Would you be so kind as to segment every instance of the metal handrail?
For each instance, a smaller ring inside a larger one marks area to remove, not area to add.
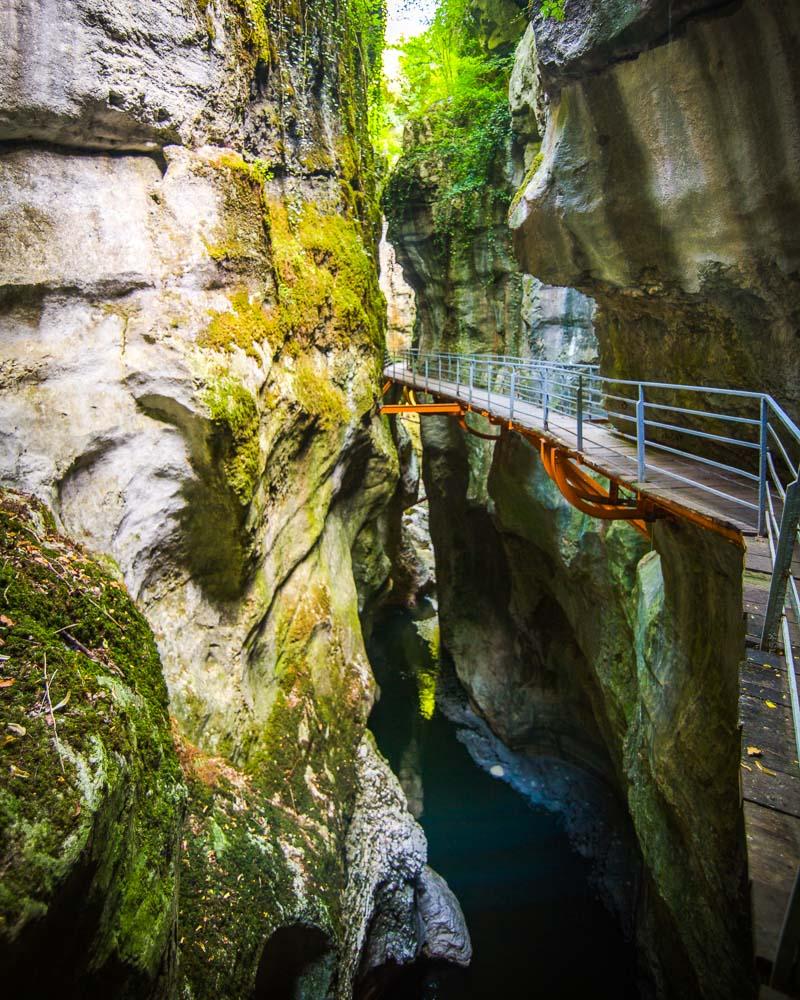
[[[781,636],[785,657],[796,752],[800,761],[800,701],[788,609],[800,624],[800,592],[791,567],[800,536],[800,428],[769,394],[737,389],[630,380],[601,375],[597,365],[565,364],[491,355],[424,354],[408,350],[388,365],[396,370],[398,363],[415,376],[423,365],[427,376],[434,360],[439,391],[473,403],[475,388],[487,390],[486,410],[514,421],[521,402],[533,406],[545,432],[556,425],[559,414],[574,420],[578,452],[581,456],[592,424],[606,421],[620,438],[636,444],[637,483],[646,484],[648,467],[714,497],[738,504],[747,518],[755,514],[753,529],[766,540],[773,568],[760,642],[761,650],[776,647]],[[733,477],[758,484],[757,503],[686,475],[649,463],[647,448],[675,455],[722,473],[723,485]],[[780,988],[788,981],[797,946],[797,927],[800,923],[800,870],[786,912],[774,964],[772,984]],[[710,421],[718,432],[707,430]],[[628,433],[617,425],[627,425]]]
[[[774,573],[762,638],[762,649],[775,643],[788,596],[800,620],[799,592],[790,572],[800,517],[800,488],[797,484],[800,455],[800,429],[770,395],[746,390],[618,378],[600,374],[599,365],[553,362],[494,354],[424,353],[418,350],[407,350],[387,361],[387,375],[401,365],[427,390],[447,391],[472,404],[475,390],[486,390],[488,410],[513,418],[523,403],[539,410],[544,431],[561,415],[576,420],[578,450],[582,452],[592,424],[608,423],[618,436],[636,445],[636,483],[647,483],[648,469],[738,506],[742,511],[742,523],[751,524],[759,536],[774,538]],[[737,479],[758,485],[758,503],[654,463],[647,449],[673,454],[699,466],[715,468],[731,484]],[[669,422],[656,418],[656,411],[669,411]],[[630,434],[616,425],[619,421],[630,425]],[[716,431],[706,429],[711,421]]]

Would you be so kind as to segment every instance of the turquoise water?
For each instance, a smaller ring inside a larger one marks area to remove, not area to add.
[[[469,970],[422,965],[403,974],[388,996],[392,998],[438,1000],[485,998],[614,998],[618,1000],[639,997],[635,987],[635,953],[594,887],[592,862],[574,850],[559,812],[531,805],[521,794],[477,765],[457,735],[457,729],[437,708],[432,715],[429,694],[433,661],[427,644],[418,636],[412,615],[404,609],[388,609],[376,624],[368,650],[382,693],[369,722],[379,747],[424,810],[419,818],[428,839],[430,865],[444,876],[459,899],[471,933],[474,956]]]

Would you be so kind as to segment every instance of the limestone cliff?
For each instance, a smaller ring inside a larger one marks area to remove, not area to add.
[[[365,722],[374,690],[359,623],[359,606],[384,584],[390,568],[375,524],[397,485],[397,458],[390,432],[375,415],[386,314],[377,281],[377,219],[366,106],[382,36],[381,5],[327,2],[269,5],[258,0],[12,1],[0,13],[0,481],[47,503],[64,533],[85,544],[125,585],[155,633],[174,720],[187,806],[165,818],[163,880],[157,905],[136,912],[141,942],[115,927],[97,943],[99,968],[113,967],[119,996],[244,996],[270,977],[313,983],[318,995],[346,994],[384,879],[414,887],[425,856],[377,857],[366,871],[346,845],[351,819],[368,790],[362,782],[388,780],[380,767],[363,767]],[[37,912],[41,933],[55,933],[76,884],[67,868],[58,872]],[[134,754],[122,789],[131,802],[146,794]],[[23,920],[0,930],[8,955],[20,947]],[[62,973],[88,991],[74,953]],[[17,850],[35,850],[31,833],[16,828]],[[95,845],[100,857],[114,831],[101,824]],[[346,912],[352,880],[360,886],[358,912]],[[67,787],[82,779],[79,764],[66,763]],[[154,707],[163,730],[164,696],[160,688]],[[75,841],[76,867],[91,861]],[[351,552],[359,552],[357,590]],[[179,855],[181,892],[173,893]],[[128,869],[116,867],[125,893]]]
[[[796,152],[800,138],[798,44],[800,11],[788,0],[722,4],[660,1],[606,5],[570,0],[565,23],[536,21],[535,39],[525,57],[530,108],[547,109],[541,154],[522,186],[510,220],[522,268],[543,280],[577,287],[599,301],[598,335],[603,366],[608,373],[673,381],[697,381],[713,370],[715,384],[768,391],[795,410],[800,402],[798,371],[800,169]]]
[[[424,420],[424,473],[437,566],[442,639],[473,702],[508,743],[572,761],[608,778],[625,801],[641,851],[646,880],[638,905],[638,938],[651,987],[661,996],[750,997],[754,991],[738,777],[737,678],[743,643],[741,620],[741,552],[728,543],[683,526],[658,524],[649,544],[630,527],[601,525],[571,510],[552,487],[530,446],[510,434],[491,447],[466,438],[441,417]],[[610,5],[568,0],[563,24],[537,17],[519,42],[509,88],[513,175],[522,179],[509,211],[518,266],[540,283],[578,290],[597,302],[593,340],[555,338],[552,358],[587,361],[594,346],[605,373],[764,388],[796,407],[798,314],[796,212],[799,187],[793,150],[797,144],[796,11],[789,4],[625,3]],[[520,317],[513,310],[495,326],[482,317],[504,315],[491,284],[481,302],[464,308],[482,320],[453,329],[460,295],[449,278],[451,261],[433,241],[429,206],[436,176],[420,172],[403,187],[393,237],[419,302],[418,342],[422,348],[516,352]]]

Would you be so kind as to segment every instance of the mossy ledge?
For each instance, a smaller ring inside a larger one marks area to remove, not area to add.
[[[87,553],[55,533],[52,519],[38,502],[19,494],[0,490],[0,640],[2,651],[0,762],[0,954],[7,986],[20,979],[25,996],[79,995],[129,997],[167,988],[171,977],[176,905],[178,837],[186,794],[171,736],[161,665],[151,631],[125,591]],[[28,991],[32,975],[36,979],[35,993]]]

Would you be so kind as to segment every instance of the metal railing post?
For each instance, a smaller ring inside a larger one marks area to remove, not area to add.
[[[758,511],[758,524],[757,529],[758,535],[762,537],[767,534],[766,519],[768,454],[768,408],[766,399],[762,397],[760,405],[759,478]]]
[[[549,407],[548,384],[546,369],[542,371],[542,397],[543,425],[545,430],[549,430]]]
[[[774,561],[772,576],[760,645],[762,650],[767,650],[776,644],[778,628],[783,614],[794,549],[794,545],[800,518],[800,481],[796,480],[787,487]]]
[[[470,406],[472,405],[473,399],[474,378],[475,372],[475,363],[473,358],[470,362],[469,375],[469,395],[468,397]]]
[[[795,963],[800,937],[800,868],[797,873],[785,912],[772,972],[770,984],[774,989],[791,993],[795,991],[797,986],[797,974],[795,970]]]
[[[509,421],[514,419],[514,409],[516,386],[516,369],[513,365],[511,368],[510,387]]]
[[[645,411],[644,388],[641,384],[638,387],[638,397],[636,405],[636,424],[637,432],[636,436],[637,452],[637,482],[646,482],[645,438]]]
[[[456,358],[456,384],[458,388],[460,385],[460,358],[458,355]]]
[[[576,403],[577,415],[577,451],[583,452],[583,376],[579,373],[578,380],[577,399]]]
[[[491,376],[492,368],[491,364],[487,364],[487,410],[490,410],[491,402]]]
[[[424,366],[424,372],[426,392],[430,391],[429,390],[429,360],[426,356]]]
[[[439,389],[441,392],[442,384],[442,361],[441,354],[438,358],[438,381]]]

